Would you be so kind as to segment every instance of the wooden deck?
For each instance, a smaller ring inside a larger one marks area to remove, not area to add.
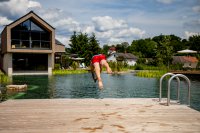
[[[175,71],[170,71],[171,73],[178,74],[187,74],[200,75],[200,71],[194,70],[190,70],[184,71],[179,70]]]
[[[190,108],[185,105],[178,105],[174,104],[167,106],[164,104],[160,104],[156,101],[159,99],[150,99],[134,98],[132,99],[48,99],[14,100],[10,100],[0,103],[0,133],[75,133],[91,133],[95,132],[102,133],[133,133],[146,132],[159,133],[163,132],[178,133],[200,133],[200,112],[197,111]]]

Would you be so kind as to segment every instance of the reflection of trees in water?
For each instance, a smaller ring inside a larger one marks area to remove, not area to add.
[[[44,98],[44,99],[48,98],[52,95],[51,92],[50,90],[49,92],[49,86],[48,88],[49,83],[49,79],[47,75],[39,75],[35,76],[37,75],[31,76],[25,75],[21,76],[22,75],[18,76],[13,76],[13,83],[11,84],[26,84],[28,85],[28,89],[27,92],[22,95],[18,94],[17,93],[16,99],[29,99],[33,98],[36,99],[40,99]]]

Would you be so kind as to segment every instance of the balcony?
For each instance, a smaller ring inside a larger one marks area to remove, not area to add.
[[[41,50],[46,49],[51,49],[51,43],[50,41],[40,40],[36,40],[32,41],[28,40],[24,40],[12,39],[11,42],[11,49],[43,49]]]

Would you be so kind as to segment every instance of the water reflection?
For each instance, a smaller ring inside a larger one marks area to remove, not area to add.
[[[155,98],[159,98],[159,79],[153,78],[146,78],[136,77],[133,73],[127,74],[117,74],[109,75],[102,73],[102,77],[104,85],[104,90],[99,90],[96,82],[95,84],[90,74],[65,75],[59,76],[51,76],[53,77],[45,76],[13,76],[13,84],[22,84],[26,83],[28,85],[28,89],[27,93],[15,95],[14,98],[24,99],[35,98],[37,99],[42,98]],[[200,84],[200,80],[199,76],[187,75],[191,81],[191,106],[196,109],[200,110],[200,87],[199,89]],[[186,82],[182,79],[181,80],[180,99],[182,103],[187,103],[187,86]],[[176,100],[177,88],[177,83],[174,79],[171,84],[171,98]],[[167,97],[167,83],[168,79],[164,79],[163,82],[162,97]]]
[[[51,88],[49,88],[49,81],[50,81],[48,76],[45,75],[41,76],[26,76],[23,75],[19,76],[13,76],[13,84],[27,84],[28,86],[28,91],[25,93],[20,94],[22,93],[20,93],[14,96],[14,98],[19,99],[31,99],[33,98],[38,99],[47,98],[51,98]]]

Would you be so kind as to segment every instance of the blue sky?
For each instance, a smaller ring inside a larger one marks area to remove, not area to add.
[[[133,39],[134,40],[156,36],[162,34],[168,35],[169,34],[173,34],[178,36],[182,38],[188,38],[189,36],[199,34],[200,30],[200,0],[0,0],[0,31],[8,24],[32,10],[46,21],[51,25],[56,28],[56,38],[68,47],[70,37],[73,33],[74,30],[79,32],[80,31],[89,35],[94,32],[101,45],[107,44],[111,45],[123,42],[127,42],[131,43]]]

